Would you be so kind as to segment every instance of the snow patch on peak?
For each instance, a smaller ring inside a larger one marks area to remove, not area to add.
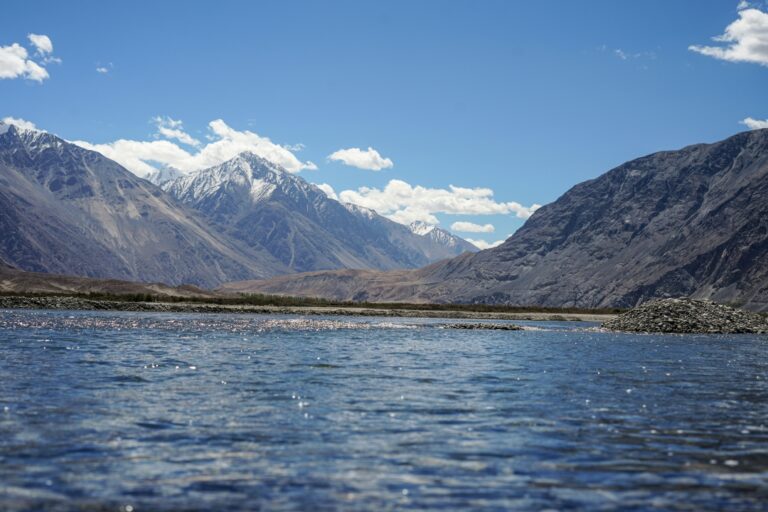
[[[269,196],[276,187],[274,184],[265,181],[260,179],[254,179],[251,184],[250,192],[250,196],[253,202],[256,203],[265,198]]]
[[[474,245],[459,237],[437,226],[421,221],[417,221],[412,223],[408,226],[414,234],[430,239],[434,243],[443,247],[465,251],[470,251],[474,252],[478,249]]]
[[[375,218],[378,214],[374,210],[351,203],[345,202],[340,203],[350,212],[356,214],[361,215],[369,219]]]
[[[19,133],[27,132],[41,134],[47,132],[37,129],[34,123],[21,119],[10,117],[5,117],[0,120],[0,134],[7,132],[12,125]]]
[[[413,233],[419,235],[423,236],[428,234],[437,228],[437,226],[426,223],[422,221],[417,221],[412,223],[408,226]]]
[[[216,196],[225,190],[227,194],[231,194],[238,190],[248,194],[254,204],[266,199],[280,186],[284,185],[285,180],[289,179],[290,175],[281,171],[280,167],[250,152],[244,152],[221,164],[197,171],[193,174],[184,176],[165,183],[162,188],[178,198],[187,201],[198,201],[204,198]]]
[[[39,152],[48,148],[52,147],[56,148],[61,147],[64,142],[56,136],[47,132],[37,129],[33,123],[20,119],[16,119],[8,117],[0,119],[0,136],[9,133],[15,137],[28,151]]]
[[[235,159],[248,164],[249,168],[255,168],[264,172],[271,172],[277,174],[291,174],[284,168],[279,165],[256,154],[251,151],[246,151],[239,154]]]
[[[152,170],[145,178],[143,178],[154,184],[160,186],[167,182],[183,177],[186,174],[172,166],[168,166]]]

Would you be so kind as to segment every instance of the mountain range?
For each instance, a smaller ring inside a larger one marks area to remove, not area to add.
[[[372,268],[377,269],[412,268],[477,248],[441,229],[439,237],[418,234],[371,211],[330,199],[318,188],[249,152],[222,164],[185,177],[171,167],[148,176],[164,188],[136,176],[100,153],[89,151],[46,132],[0,123],[0,259],[21,270],[90,277],[213,287],[229,281],[269,277],[299,271],[346,268]]]
[[[576,185],[556,201],[537,210],[516,233],[498,247],[433,264],[417,270],[386,273],[348,270],[299,274],[266,280],[227,284],[221,289],[233,292],[259,292],[349,300],[470,303],[594,307],[630,307],[656,297],[687,296],[737,304],[756,310],[768,310],[768,130],[756,130],[736,135],[718,143],[693,145],[676,151],[662,151],[626,163],[590,181]]]
[[[5,124],[0,126],[0,233],[0,258],[22,270],[93,277],[165,282],[171,284],[189,283],[204,286],[213,286],[230,280],[272,276],[286,272],[286,268],[264,250],[250,249],[213,232],[196,212],[183,206],[152,184],[134,175],[113,161],[96,152],[86,150],[47,133]]]
[[[657,297],[688,296],[738,304],[756,310],[768,310],[768,130],[746,131],[720,142],[655,153],[621,165],[592,180],[578,184],[554,202],[537,210],[515,234],[498,247],[478,252],[471,244],[437,227],[420,224],[403,226],[362,207],[338,202],[313,185],[252,153],[243,153],[222,164],[184,176],[169,167],[149,177],[161,186],[136,176],[112,160],[47,133],[0,123],[0,257],[8,283],[41,282],[46,274],[58,274],[56,286],[75,287],[64,275],[219,288],[218,293],[268,293],[348,300],[469,303],[591,307],[629,307]]]
[[[331,199],[319,188],[252,153],[246,152],[222,164],[165,182],[161,187],[183,204],[196,210],[221,232],[251,247],[262,247],[292,271],[300,272],[316,270],[345,268],[386,270],[419,267],[438,260],[456,256],[466,251],[478,251],[473,245],[438,228],[418,234],[408,227],[390,220],[369,209]]]

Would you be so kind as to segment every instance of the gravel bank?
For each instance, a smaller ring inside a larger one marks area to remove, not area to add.
[[[543,313],[535,312],[528,313],[480,312],[437,310],[428,311],[401,309],[385,309],[357,307],[306,307],[274,306],[220,305],[215,304],[195,303],[133,302],[92,300],[70,297],[53,296],[39,297],[5,296],[0,298],[0,309],[40,309],[124,311],[183,313],[273,314],[392,317],[468,319],[475,320],[519,320],[542,321],[579,321],[602,322],[616,315]]]
[[[719,334],[742,333],[768,333],[768,319],[760,315],[709,301],[686,299],[663,299],[646,303],[603,324],[603,328],[614,331],[657,333],[696,333]]]

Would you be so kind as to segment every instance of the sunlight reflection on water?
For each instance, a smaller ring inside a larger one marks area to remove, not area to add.
[[[768,432],[767,337],[754,336],[637,336],[586,331],[581,324],[538,323],[542,330],[508,331],[445,330],[428,327],[445,320],[346,318],[291,318],[278,316],[19,311],[5,311],[0,316],[0,509],[80,508],[145,510],[196,508],[378,509],[383,508],[600,509],[759,509],[768,495]]]

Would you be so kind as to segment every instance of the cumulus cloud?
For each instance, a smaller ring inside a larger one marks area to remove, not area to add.
[[[378,171],[384,169],[393,167],[393,163],[391,159],[382,157],[375,149],[369,147],[366,151],[359,148],[355,148],[341,149],[328,156],[328,160],[339,161],[347,165],[366,170]]]
[[[741,123],[747,126],[750,130],[764,129],[768,128],[768,119],[764,120],[755,119],[751,117],[748,117],[741,121]]]
[[[36,52],[40,55],[44,55],[53,53],[53,45],[51,39],[46,35],[41,35],[29,33],[28,38],[32,44],[36,48]]]
[[[107,74],[109,71],[108,67],[100,66],[96,68],[96,71],[101,74]]]
[[[47,70],[36,62],[28,58],[28,51],[16,42],[9,46],[0,46],[0,79],[10,79],[21,78],[34,81],[41,82],[49,77]]]
[[[507,214],[515,214],[518,218],[527,219],[540,205],[526,207],[516,202],[498,202],[494,200],[492,190],[488,188],[466,188],[450,185],[449,189],[431,188],[420,186],[413,186],[403,180],[390,180],[384,189],[364,187],[353,190],[345,190],[338,194],[341,200],[369,208],[393,220],[406,224],[416,221],[421,221],[430,224],[438,224],[436,213],[476,215]]]
[[[32,130],[38,130],[35,124],[29,121],[19,118],[8,117],[4,117],[1,121],[6,124],[13,125],[23,129]]]
[[[432,213],[424,208],[414,207],[407,207],[400,210],[389,213],[390,214],[383,214],[390,219],[401,224],[410,225],[416,222],[421,222],[435,226],[439,224],[439,219]],[[342,201],[347,202],[352,202],[350,201],[345,201],[342,197]],[[382,212],[376,209],[377,213],[381,213]]]
[[[493,242],[487,242],[484,240],[477,240],[466,238],[464,239],[469,242],[475,246],[479,249],[483,250],[496,247],[502,244],[506,240],[500,240]]]
[[[473,223],[471,222],[460,221],[452,223],[451,227],[452,231],[462,232],[481,233],[491,233],[495,231],[495,227],[491,224],[487,224],[483,225]]]
[[[175,139],[184,144],[195,146],[200,146],[200,141],[192,137],[183,130],[183,121],[175,120],[167,116],[155,116],[152,120],[156,125],[158,130],[157,135],[170,139]]]
[[[712,39],[721,45],[715,46],[691,45],[689,50],[718,59],[733,62],[747,62],[768,66],[768,14],[757,9],[751,8],[747,5],[738,12],[739,18],[726,27],[723,34]]]
[[[317,169],[316,165],[310,161],[302,162],[290,151],[284,147],[274,143],[268,138],[247,130],[239,131],[232,128],[220,119],[209,122],[209,143],[204,145],[191,152],[168,140],[139,141],[122,139],[104,144],[95,144],[85,141],[72,141],[82,147],[96,151],[116,161],[139,176],[144,176],[160,167],[170,166],[186,173],[219,164],[245,151],[250,151],[285,168],[288,172],[295,173],[300,171]],[[178,126],[166,126],[169,134],[179,135],[174,130],[182,131]]]
[[[330,198],[338,201],[338,197],[335,191],[332,186],[326,183],[321,183],[323,184],[315,184],[315,186],[319,188],[322,191]]]

